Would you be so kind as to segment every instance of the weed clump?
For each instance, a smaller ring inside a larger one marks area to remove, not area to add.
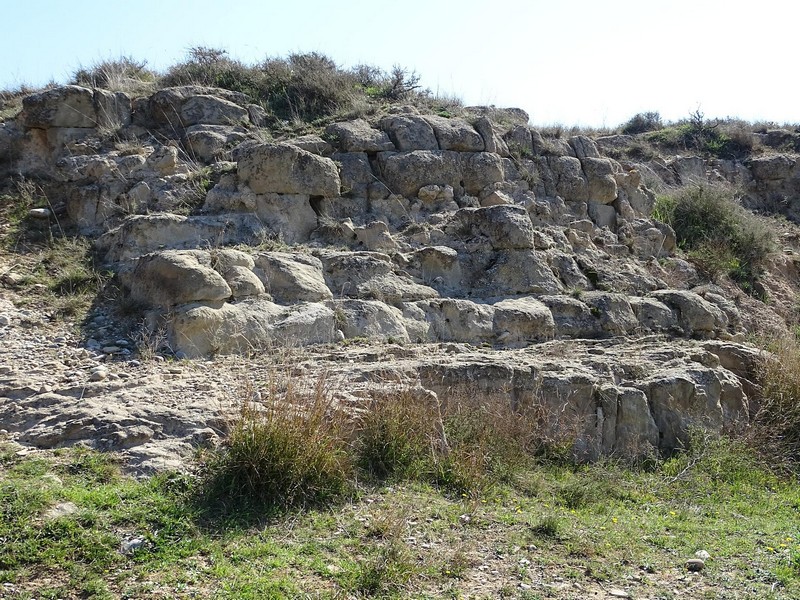
[[[245,400],[223,448],[213,456],[206,465],[202,493],[211,506],[227,512],[231,509],[275,510],[324,504],[341,496],[347,489],[351,479],[352,465],[346,449],[347,437],[344,430],[345,420],[337,416],[322,379],[312,390],[302,390],[290,381],[283,388],[275,381],[271,382],[264,402]]]
[[[730,189],[720,186],[699,185],[681,188],[673,194],[659,197],[653,216],[673,227],[680,248],[687,252],[691,260],[713,280],[725,273],[749,293],[756,293],[756,284],[765,266],[766,260],[774,248],[773,233],[755,216],[749,213],[736,201],[734,193]]]
[[[796,471],[800,465],[800,346],[796,340],[786,339],[776,344],[772,349],[774,355],[763,362],[760,378],[762,389],[759,407],[754,419],[755,425],[753,437],[757,447],[769,460],[770,464],[782,470]]]

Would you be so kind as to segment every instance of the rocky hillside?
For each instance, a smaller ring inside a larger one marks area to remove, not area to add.
[[[769,274],[753,271],[746,293],[725,274],[715,278],[684,255],[685,242],[663,215],[656,194],[693,186],[739,186],[745,207],[796,218],[800,165],[793,132],[763,133],[764,152],[746,159],[669,155],[649,135],[543,137],[520,109],[471,108],[443,116],[398,103],[319,126],[314,134],[290,136],[275,128],[262,107],[239,92],[200,86],[173,87],[140,96],[67,85],[24,97],[20,113],[0,124],[0,169],[6,182],[0,335],[0,425],[21,444],[51,448],[81,442],[126,452],[141,465],[158,469],[224,433],[226,417],[245,378],[257,387],[277,362],[292,364],[292,376],[314,381],[325,373],[344,405],[400,385],[444,402],[481,393],[541,404],[552,436],[569,436],[578,457],[642,456],[679,447],[695,425],[719,432],[744,428],[757,410],[759,349],[745,343],[752,335],[786,333],[795,319],[797,234],[790,222],[764,218],[781,237],[773,255],[757,257]],[[98,264],[112,273],[120,294],[98,296],[78,331],[57,331],[24,302],[34,292],[20,243],[38,232],[40,237],[72,235],[91,240]],[[21,190],[32,183],[36,201],[23,204]]]

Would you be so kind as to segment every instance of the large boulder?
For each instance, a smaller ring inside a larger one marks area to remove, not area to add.
[[[408,274],[396,268],[386,255],[375,252],[352,252],[350,253],[332,253],[321,256],[326,283],[336,296],[370,300],[378,300],[394,305],[404,302],[438,297],[438,293],[430,287],[414,282]]]
[[[310,196],[337,197],[340,192],[340,179],[335,163],[330,159],[318,156],[290,144],[260,144],[244,149],[239,157],[238,168],[240,180],[258,194],[274,193],[281,194],[305,194]]]
[[[79,86],[69,85],[48,90],[23,98],[23,109],[20,116],[22,124],[28,128],[88,128],[105,127],[117,129],[131,122],[131,102],[127,95],[120,92],[115,93],[102,90],[93,90]]]
[[[724,330],[727,325],[727,317],[717,306],[709,302],[696,293],[684,290],[656,290],[649,295],[654,298],[674,309],[678,312],[678,323],[683,329],[686,335],[705,337],[711,335],[720,330]]]
[[[470,208],[461,209],[454,214],[449,226],[451,233],[458,238],[467,239],[478,237],[485,238],[492,249],[497,250],[522,249],[532,249],[536,246],[533,225],[527,212],[523,207],[514,205],[496,205],[476,209]]]
[[[391,115],[382,119],[380,123],[381,129],[387,133],[397,150],[401,151],[428,150],[440,150],[439,145],[432,127],[424,117],[417,115]]]
[[[433,129],[438,145],[441,150],[451,150],[465,152],[482,152],[485,148],[485,144],[480,134],[470,125],[466,121],[456,118],[447,118],[435,116],[426,116],[425,120],[430,124]]]
[[[463,183],[465,191],[468,195],[478,195],[485,189],[493,184],[504,181],[505,175],[503,160],[499,155],[486,152],[478,152],[463,155],[462,159],[463,173]]]
[[[247,131],[242,127],[233,127],[225,125],[216,125],[203,124],[188,127],[184,135],[184,143],[187,153],[196,160],[209,163],[222,157],[229,148],[247,139]]]
[[[460,342],[478,345],[492,342],[495,337],[494,324],[494,307],[487,304],[479,304],[466,299],[442,298],[416,303],[424,310],[426,318],[431,324],[430,334],[432,341],[453,342]]]
[[[503,300],[494,304],[493,328],[497,342],[505,346],[514,347],[523,347],[532,343],[554,338],[555,326],[552,314],[546,305],[535,299],[529,297]]]
[[[246,109],[230,101],[210,95],[199,95],[190,97],[181,105],[180,118],[182,125],[189,126],[200,124],[230,126],[249,123],[249,115]]]
[[[372,127],[364,119],[358,119],[351,121],[334,123],[328,126],[325,131],[327,137],[344,153],[357,152],[363,152],[367,153],[396,150],[394,146],[386,132]]]
[[[461,190],[462,171],[460,154],[452,151],[440,151],[418,150],[416,151],[396,153],[390,152],[383,152],[378,154],[378,162],[381,174],[387,186],[392,192],[409,198],[417,196],[420,188],[433,184],[441,186],[450,186],[455,190]]]
[[[232,296],[232,291],[225,279],[212,267],[209,254],[201,251],[183,251],[167,250],[150,254],[139,258],[132,273],[124,275],[123,279],[130,291],[130,295],[133,300],[149,306],[167,309],[174,306],[194,302],[217,302],[226,300]]]
[[[143,125],[149,125],[151,120],[154,125],[174,130],[199,124],[224,125],[236,125],[249,123],[249,114],[246,108],[248,98],[243,94],[219,88],[189,85],[162,89],[151,96],[145,105],[141,106],[137,112],[142,114],[138,118]]]
[[[386,339],[400,343],[408,343],[410,339],[404,323],[403,312],[397,308],[378,301],[347,299],[329,301],[327,306],[333,310],[337,327],[344,334],[345,338],[354,338],[363,337],[371,339]]]
[[[287,304],[303,301],[313,302],[331,299],[333,295],[325,283],[322,270],[322,262],[316,257],[300,253],[274,252],[266,252],[255,255],[255,272],[260,275],[266,289],[278,303]]]
[[[333,311],[320,303],[298,304],[290,307],[280,306],[264,299],[251,299],[235,304],[207,305],[189,304],[179,307],[169,321],[167,334],[170,345],[174,350],[190,357],[247,352],[277,346],[298,346],[320,343],[329,343],[335,340],[335,324]]]

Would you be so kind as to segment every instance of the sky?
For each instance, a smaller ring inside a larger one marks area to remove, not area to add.
[[[160,71],[184,59],[192,46],[223,48],[233,57],[248,63],[296,52],[322,52],[344,68],[367,62],[389,71],[395,64],[420,74],[422,85],[438,96],[458,96],[466,105],[487,104],[520,107],[529,113],[533,124],[614,127],[639,112],[656,111],[667,121],[681,120],[698,110],[707,118],[731,117],[779,123],[800,123],[800,79],[797,75],[800,3],[789,0],[761,0],[754,2],[703,0],[457,0],[404,0],[400,2],[349,0],[138,0],[131,2],[109,0],[0,0],[4,24],[0,45],[0,89],[67,81],[78,68],[127,55],[147,62],[149,67]]]

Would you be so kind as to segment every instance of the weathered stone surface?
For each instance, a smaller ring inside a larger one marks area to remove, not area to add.
[[[424,117],[415,115],[391,115],[382,119],[380,125],[382,130],[386,132],[398,151],[430,150],[434,151],[441,150],[432,127]]]
[[[659,290],[651,293],[651,296],[678,311],[678,322],[687,335],[706,336],[723,329],[727,326],[727,319],[721,310],[695,293],[683,290]]]
[[[171,346],[188,357],[236,353],[261,349],[274,345],[291,346],[333,342],[335,322],[333,311],[319,303],[297,304],[290,307],[281,307],[265,300],[249,300],[232,305],[227,303],[220,306],[185,305],[176,311],[174,318],[170,320],[168,334]]]
[[[588,199],[601,204],[609,204],[617,198],[617,186],[611,161],[608,159],[585,157],[581,163],[588,182]]]
[[[226,300],[233,295],[231,289],[225,279],[211,267],[211,257],[205,252],[193,250],[181,251],[168,250],[142,256],[138,261],[132,273],[124,279],[126,285],[130,290],[130,295],[133,300],[151,306],[168,309],[176,305],[194,302],[217,302]]]
[[[265,292],[265,286],[252,270],[244,266],[238,265],[233,265],[222,271],[220,271],[225,281],[229,286],[231,290],[231,294],[234,300],[255,296],[262,296]]]
[[[20,117],[24,127],[35,128],[64,127],[89,128],[97,126],[97,115],[94,104],[94,95],[92,90],[78,86],[63,86],[28,96],[23,99],[23,109]]]
[[[555,333],[555,326],[552,314],[546,305],[533,298],[518,298],[500,301],[494,304],[493,329],[495,333],[497,342],[507,347],[523,347],[535,342],[553,338]]]
[[[534,232],[533,225],[525,209],[519,206],[509,205],[500,205],[475,209],[462,209],[455,213],[452,222],[453,234],[462,238],[470,238],[478,236],[485,238],[492,249],[497,250],[522,249],[534,249]]]
[[[332,300],[326,305],[333,310],[337,327],[343,332],[346,338],[354,338],[363,337],[371,339],[391,340],[398,343],[406,343],[410,341],[405,325],[402,311],[379,301],[359,300]]]
[[[586,136],[580,135],[571,137],[568,140],[569,145],[571,146],[577,158],[583,162],[586,158],[592,158],[599,159],[601,157],[596,144],[592,139]]]
[[[179,249],[216,246],[247,242],[255,243],[264,227],[254,215],[227,215],[223,218],[219,217],[187,217],[170,214],[154,214],[152,215],[135,215],[128,218],[118,227],[102,235],[95,243],[107,263],[116,263],[143,255],[162,248]]]
[[[395,306],[402,302],[438,297],[438,293],[432,288],[416,283],[406,274],[396,269],[386,255],[372,252],[357,252],[355,253],[345,253],[327,254],[321,257],[324,267],[324,274],[327,285],[337,296],[371,300],[379,300]]]
[[[462,158],[463,170],[463,184],[465,192],[470,195],[477,195],[487,187],[493,184],[504,180],[504,172],[503,161],[499,155],[486,152],[464,154]]]
[[[578,298],[560,295],[543,295],[537,299],[550,309],[554,322],[554,336],[559,338],[588,339],[600,337],[602,330],[598,317],[593,314],[589,306]]]
[[[433,116],[426,116],[425,119],[432,127],[440,150],[451,150],[463,152],[482,152],[486,148],[482,137],[475,129],[464,120],[456,118],[448,118]]]
[[[343,153],[362,152],[366,153],[388,151],[394,151],[395,147],[386,132],[372,127],[362,119],[336,123],[329,125],[324,132]]]
[[[341,194],[360,198],[368,198],[370,186],[378,180],[373,172],[366,152],[346,152],[344,153],[336,153],[331,156],[332,160],[339,165],[339,171],[341,182]]]
[[[223,156],[226,150],[243,141],[247,138],[246,130],[241,127],[233,127],[225,125],[210,125],[204,124],[188,127],[184,135],[184,141],[187,153],[196,160],[209,163]]]
[[[274,193],[281,194],[306,194],[310,196],[321,196],[334,197],[340,194],[340,179],[335,163],[329,159],[315,155],[289,144],[261,144],[249,148],[243,151],[238,162],[238,168],[240,179],[258,194]]]
[[[483,116],[476,119],[473,126],[483,139],[485,152],[495,153],[501,156],[506,157],[510,155],[510,152],[506,142],[502,135],[502,130],[486,117]]]
[[[590,199],[588,184],[582,168],[581,162],[576,158],[569,156],[548,157],[547,162],[554,179],[555,192],[566,200],[572,202],[584,202]]]
[[[626,296],[619,294],[597,291],[590,291],[583,294],[581,299],[589,306],[591,312],[596,316],[603,331],[610,335],[625,335],[634,333],[639,325],[639,321],[636,317]]]
[[[249,123],[249,115],[247,109],[227,100],[209,95],[190,96],[181,106],[180,113],[180,121],[186,127],[200,124],[230,126]]]
[[[278,303],[287,304],[301,301],[314,302],[327,300],[333,297],[323,278],[323,263],[317,258],[308,254],[277,252],[264,252],[254,256],[256,273],[260,275],[266,289]]]
[[[396,153],[384,152],[378,154],[378,160],[381,176],[391,192],[408,197],[415,197],[421,187],[432,184],[442,186],[449,185],[455,190],[462,189],[460,185],[462,178],[461,156],[458,152],[446,151],[438,151],[418,150],[416,151]]]
[[[416,303],[424,310],[426,318],[431,324],[430,339],[448,342],[462,342],[476,345],[493,342],[496,336],[494,329],[494,306],[485,304],[479,304],[465,299],[443,298]]]
[[[303,243],[309,241],[312,231],[318,227],[318,217],[308,195],[300,194],[281,194],[269,193],[256,195],[254,199],[255,203],[254,211],[261,223],[271,230],[273,237],[286,243],[291,244]]]
[[[139,111],[147,114],[142,116],[143,124],[148,125],[150,120],[157,126],[172,130],[198,124],[236,125],[249,120],[249,113],[245,107],[248,103],[247,97],[243,94],[219,88],[189,85],[163,89],[158,91],[149,98],[146,107],[141,107]]]

